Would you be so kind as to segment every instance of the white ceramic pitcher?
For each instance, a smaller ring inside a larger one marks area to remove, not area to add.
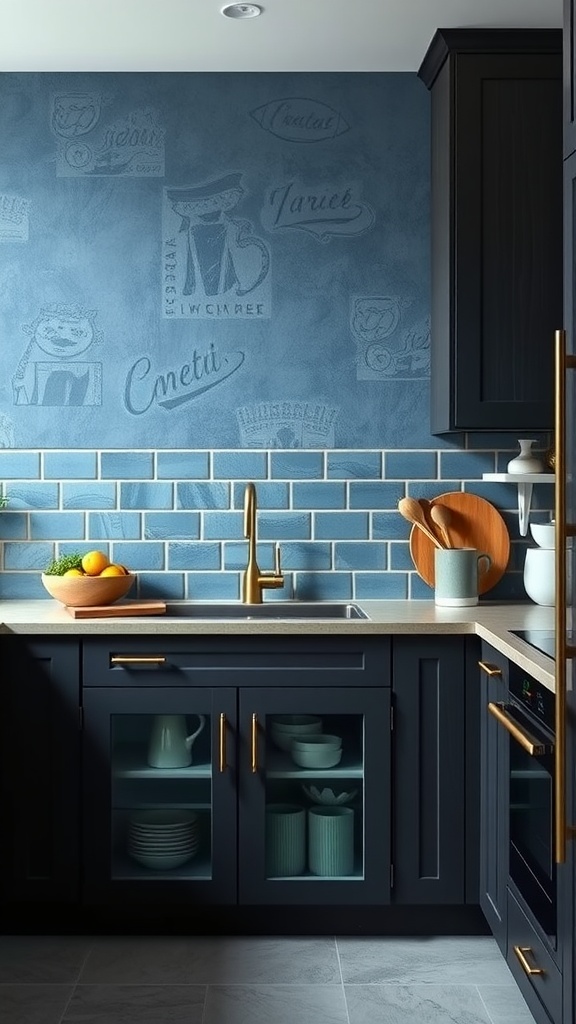
[[[155,716],[148,748],[148,764],[153,767],[164,769],[186,767],[192,765],[192,745],[204,728],[206,719],[204,715],[198,714],[200,723],[196,731],[187,736],[186,716],[179,714],[163,714]]]

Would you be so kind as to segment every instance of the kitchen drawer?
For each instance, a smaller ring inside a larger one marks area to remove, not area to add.
[[[389,686],[391,682],[391,664],[390,641],[389,637],[352,637],[334,636],[325,638],[288,635],[247,637],[234,635],[194,636],[184,638],[124,636],[83,641],[83,686],[253,686]]]
[[[508,890],[508,942],[507,963],[538,1024],[546,1024],[550,1020],[555,1024],[562,1024],[562,975],[546,947],[516,899]],[[523,951],[527,963],[533,968],[542,970],[541,974],[528,974],[515,950]]]

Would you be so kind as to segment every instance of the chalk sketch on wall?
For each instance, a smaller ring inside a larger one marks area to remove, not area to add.
[[[58,305],[44,308],[32,323],[24,325],[23,330],[31,339],[19,362],[12,380],[14,404],[18,406],[99,406],[102,402],[102,365],[100,361],[87,361],[82,357],[91,346],[100,342],[102,335],[95,327],[96,311],[84,309],[76,305],[71,306]]]
[[[349,182],[342,185],[335,185],[327,182],[307,186],[295,180],[273,187],[268,190],[261,216],[263,226],[270,231],[293,229],[305,231],[321,242],[328,242],[332,236],[354,237],[364,234],[374,226],[376,216],[370,205],[360,199],[361,187],[356,183]]]
[[[290,97],[272,100],[252,110],[250,115],[264,130],[285,141],[300,143],[312,143],[325,141],[336,137],[348,131],[350,126],[342,115],[326,103],[306,97]]]
[[[420,380],[430,377],[430,317],[413,320],[410,316],[411,300],[403,300],[397,296],[354,296],[351,303],[350,326],[358,347],[357,380]]]
[[[11,242],[15,241],[22,242],[28,241],[29,233],[29,217],[30,201],[18,195],[6,193],[0,193],[0,242],[4,241]]]
[[[240,432],[240,444],[245,447],[293,449],[291,448],[328,448],[335,446],[335,426],[339,411],[339,407],[320,402],[294,401],[285,401],[271,402],[267,401],[239,407],[236,411]]]
[[[252,223],[246,219],[235,219],[230,213],[246,193],[241,183],[242,172],[232,172],[212,180],[184,187],[164,188],[163,219],[163,314],[169,318],[212,319],[261,319],[270,317],[270,251],[268,245],[255,234]]]
[[[203,349],[194,348],[184,360],[161,370],[155,369],[149,355],[140,356],[130,367],[126,376],[124,391],[124,406],[131,415],[142,415],[158,407],[167,410],[178,409],[218,386],[234,374],[244,362],[245,354],[241,351],[226,353],[219,351],[212,341]]]
[[[15,436],[14,425],[7,415],[0,413],[0,448],[11,448],[15,446]]]
[[[52,103],[51,128],[57,139],[57,153],[56,172],[58,177],[101,176],[164,177],[164,131],[154,110],[147,108],[137,108],[108,121],[102,117],[103,97],[95,93],[70,93],[53,97]]]

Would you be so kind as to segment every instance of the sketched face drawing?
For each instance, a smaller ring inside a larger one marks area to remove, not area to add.
[[[53,130],[62,137],[69,139],[88,133],[98,122],[100,115],[100,97],[87,94],[71,94],[56,97],[54,101],[52,119]]]
[[[86,317],[69,318],[53,316],[42,319],[36,328],[34,337],[39,347],[48,355],[62,359],[69,359],[84,353],[94,340],[94,330],[93,323]]]

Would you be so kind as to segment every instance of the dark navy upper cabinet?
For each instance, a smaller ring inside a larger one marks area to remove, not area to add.
[[[564,25],[563,44],[564,66],[564,157],[570,156],[576,149],[576,27],[575,23],[576,9],[575,0],[564,0]]]
[[[553,338],[562,316],[562,39],[560,30],[441,30],[436,33],[418,73],[432,94],[432,210],[431,430],[436,434],[469,430],[549,430],[553,423]]]
[[[0,796],[3,816],[1,849],[0,898],[3,905],[41,903],[74,904],[79,898],[80,723],[80,646],[77,641],[61,639],[24,641],[14,636],[2,638],[2,684],[0,695]]]

